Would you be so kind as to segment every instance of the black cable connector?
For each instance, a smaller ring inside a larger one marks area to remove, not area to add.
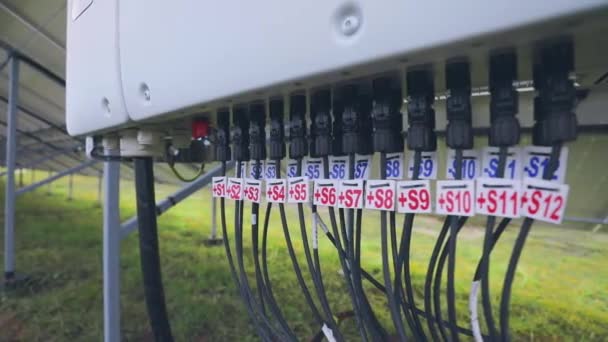
[[[575,140],[577,136],[577,121],[574,109],[576,102],[576,91],[573,80],[570,76],[574,69],[574,47],[571,39],[560,38],[543,44],[536,55],[534,74],[534,85],[538,92],[538,96],[535,100],[535,119],[538,123],[535,125],[536,141],[538,145],[547,146]]]
[[[409,126],[407,136],[407,141],[408,149],[416,151],[436,151],[437,147],[437,137],[435,131],[435,111],[433,107],[435,96],[433,74],[430,68],[424,67],[411,70],[407,72],[407,85],[408,101],[407,105]]]
[[[246,161],[250,159],[249,144],[249,122],[247,116],[248,111],[246,106],[240,105],[233,108],[233,123],[232,136],[231,138],[233,146],[233,156],[236,161]]]
[[[308,146],[306,138],[307,131],[306,126],[306,121],[305,117],[306,113],[306,95],[302,93],[295,93],[290,98],[290,111],[289,116],[290,120],[289,129],[289,156],[293,159],[303,159],[308,153]]]
[[[311,103],[311,117],[310,134],[311,138],[310,149],[310,153],[312,157],[321,157],[329,155],[332,151],[332,146],[331,131],[332,127],[331,116],[331,93],[329,89],[324,89],[315,92],[312,96]]]
[[[471,92],[470,65],[468,61],[458,60],[448,61],[445,70],[448,95],[446,102],[446,111],[448,122],[446,130],[446,143],[448,147],[457,150],[472,149],[473,145],[472,114],[470,98]]]
[[[271,98],[269,103],[270,125],[270,129],[268,151],[268,155],[269,159],[274,161],[283,159],[286,155],[286,150],[284,130],[284,106],[283,99],[279,97],[275,98]]]
[[[266,144],[265,121],[265,103],[260,101],[251,104],[249,108],[249,155],[250,159],[256,162],[266,159]],[[259,178],[260,175],[255,175]]]
[[[230,137],[230,132],[229,128],[230,122],[230,112],[228,108],[223,108],[217,111],[217,117],[216,139],[215,146],[215,157],[217,161],[225,162],[231,160]]]

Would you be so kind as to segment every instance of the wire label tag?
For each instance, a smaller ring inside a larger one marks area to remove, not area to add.
[[[475,181],[471,180],[439,180],[436,185],[436,204],[435,209],[437,214],[443,215],[474,216],[475,212]]]
[[[256,203],[261,203],[261,180],[255,179],[244,179],[244,187],[243,191],[245,200]]]
[[[288,203],[305,203],[309,202],[309,186],[307,177],[292,177],[288,179]]]
[[[463,156],[461,170],[462,179],[467,179],[472,180],[477,178],[481,176],[481,161],[480,154],[478,150],[463,150]],[[452,149],[448,149],[446,167],[446,179],[455,179],[456,173],[456,168],[455,151]]]
[[[298,162],[297,161],[293,159],[289,159],[287,163],[287,177],[296,177],[297,173],[297,166]]]
[[[213,177],[212,180],[212,195],[215,199],[216,198],[226,197],[226,177]]]
[[[522,186],[521,207],[521,212],[522,216],[526,216],[537,220],[557,224],[562,222],[565,210],[569,188],[568,184],[561,184],[550,181],[528,178],[524,178]]]
[[[390,211],[394,211],[395,207],[395,180],[367,180],[365,187],[365,208],[368,209]]]
[[[313,204],[319,206],[334,206],[337,204],[338,188],[338,181],[330,180],[314,180]]]
[[[304,164],[304,176],[305,176],[312,180],[316,179],[320,179],[324,178],[322,172],[323,174],[323,160],[320,158],[307,158]]]
[[[520,180],[522,176],[522,152],[520,148],[516,147],[510,147],[507,151],[507,157],[505,165],[504,174],[503,178]],[[498,177],[499,147],[485,147],[482,151],[482,168],[480,177],[496,178]]]
[[[347,173],[349,168],[349,164],[348,157],[344,156],[329,156],[329,179],[336,179],[341,180],[347,178]]]
[[[266,198],[267,202],[272,203],[285,203],[287,198],[286,199],[287,187],[287,183],[286,179],[277,179],[271,180],[266,181]]]
[[[362,179],[366,180],[370,178],[371,169],[372,155],[356,155],[355,158],[354,175],[354,179]]]
[[[357,180],[344,180],[340,181],[338,195],[338,200],[337,198],[339,208],[354,209],[363,209],[363,203],[364,181],[360,179]]]
[[[516,218],[520,217],[520,206],[521,182],[516,180],[497,178],[478,178],[476,185],[476,213],[478,214],[501,217]]]
[[[386,170],[385,179],[404,179],[404,153],[400,152],[398,153],[390,153],[386,155]]]
[[[254,179],[264,179],[265,173],[265,161],[250,161],[249,164],[250,164],[249,169],[249,178]]]
[[[277,177],[277,169],[276,162],[272,161],[266,161],[265,164],[265,169],[264,178],[267,179],[276,179]]]
[[[243,179],[241,178],[228,178],[227,193],[227,198],[234,200],[242,200],[243,198]]]
[[[544,172],[547,167],[551,151],[551,147],[533,146],[528,146],[523,148],[523,176],[529,178],[542,179]],[[560,154],[558,166],[551,180],[561,183],[565,183],[566,171],[568,156],[568,148],[563,146]]]
[[[397,211],[400,213],[432,213],[432,204],[430,182],[429,180],[419,180],[413,181],[409,181],[401,181],[397,182],[396,187],[397,194],[396,201]]]
[[[437,179],[437,165],[438,165],[436,152],[421,152],[421,162],[419,172],[419,179]],[[414,156],[413,152],[410,156],[408,166],[408,178],[413,179],[414,161]]]

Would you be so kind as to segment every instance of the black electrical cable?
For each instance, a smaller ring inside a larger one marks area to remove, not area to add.
[[[358,209],[356,212],[355,247],[354,260],[354,266],[355,264],[353,275],[361,294],[366,312],[368,312],[370,322],[379,335],[382,340],[388,340],[388,334],[378,319],[371,306],[363,288],[362,282],[361,259],[361,244],[362,222],[362,209]]]
[[[155,340],[166,342],[173,341],[171,330],[166,308],[162,278],[160,260],[158,239],[153,167],[153,160],[149,157],[139,157],[134,159],[137,205],[137,213],[139,232],[139,240],[141,267],[143,280],[145,300],[151,327]]]
[[[518,235],[510,258],[504,282],[500,305],[500,324],[502,336],[502,341],[506,342],[510,341],[509,319],[509,310],[512,286],[514,279],[517,266],[528,235],[535,219],[525,218]],[[552,178],[559,165],[559,161],[562,145],[560,142],[553,144],[546,169],[544,170],[543,179],[548,180]]]
[[[227,225],[225,211],[225,199],[223,196],[220,200],[220,218],[222,229],[224,246],[229,264],[230,270],[236,285],[247,309],[249,315],[253,322],[255,328],[261,338],[265,340],[270,340],[265,331],[264,333],[258,324],[255,316],[252,310],[249,298],[246,296],[234,263],[227,230]],[[222,176],[226,176],[226,162],[222,160]],[[235,216],[238,211],[235,206]],[[237,168],[241,169],[238,165]]]
[[[328,302],[324,286],[319,276],[320,269],[315,269],[309,246],[304,214],[303,203],[297,203],[298,216],[304,251],[308,268],[312,278],[315,289],[325,315],[325,320],[336,335],[339,340],[344,340],[340,333]],[[301,158],[297,160],[297,166],[296,175],[300,176],[302,173],[302,160]],[[318,252],[315,247],[315,251],[318,259]],[[316,213],[316,208],[314,208],[313,215]]]
[[[235,200],[235,246],[240,279],[242,287],[242,295],[244,300],[248,306],[254,325],[264,340],[272,340],[271,336],[278,336],[280,335],[268,320],[265,315],[260,313],[260,307],[253,294],[244,266],[243,239],[243,223],[244,205],[243,200]],[[240,160],[237,160],[237,178],[241,178],[242,176],[240,164]]]
[[[275,317],[288,336],[297,341],[297,338],[295,334],[288,324],[276,300],[269,275],[268,269],[267,250],[268,233],[270,216],[272,207],[272,203],[268,203],[266,210],[263,227],[262,248],[262,272],[266,290],[266,294],[269,306]],[[276,165],[277,173],[276,177],[280,179],[280,160],[276,160]]]
[[[414,214],[409,213],[405,215],[398,257],[398,264],[396,270],[395,281],[401,281],[401,273],[403,268],[405,288],[405,295],[409,304],[414,308],[416,307],[415,302],[411,276],[410,257],[411,242],[413,226]],[[422,341],[426,340],[426,337],[418,316],[410,312],[410,310],[404,308],[404,313],[416,340]],[[419,179],[419,175],[421,163],[421,151],[414,151],[413,180]]]
[[[265,302],[269,306],[270,310],[279,323],[282,331],[289,339],[293,341],[297,340],[295,336],[289,327],[285,328],[286,322],[283,317],[273,296],[270,295],[268,290],[267,285],[262,276],[262,271],[259,256],[259,204],[253,201],[252,206],[252,249],[254,260],[254,268],[260,304],[261,314],[265,316]],[[259,180],[261,167],[257,167],[255,173],[254,178]],[[258,166],[262,163],[259,160],[255,161],[255,165]],[[267,217],[269,212],[270,209],[267,209]]]
[[[256,202],[252,202],[251,211],[252,216],[251,225],[252,246],[252,250],[254,261],[254,269],[260,305],[262,314],[266,315],[265,298],[266,298],[265,291],[265,287],[261,272],[259,254],[259,204]],[[260,178],[260,161],[256,160],[254,165],[256,165],[254,177],[256,180]]]
[[[357,221],[354,216],[355,209],[347,209],[346,214],[346,220],[342,220],[344,215],[340,215],[347,234],[345,238],[348,242],[348,254],[350,262],[350,274],[356,296],[359,301],[359,308],[363,320],[373,340],[386,340],[388,335],[384,328],[383,328],[375,315],[362,286],[360,266],[360,245],[361,241],[360,237],[362,220],[362,209],[356,211],[357,215]],[[352,152],[349,156],[349,179],[354,179],[354,172],[355,156]]]
[[[355,291],[350,276],[350,271],[348,261],[348,254],[344,249],[338,228],[334,207],[330,206],[328,208],[330,219],[330,224],[332,228],[333,236],[328,233],[326,235],[333,245],[337,248],[339,260],[341,264],[350,298],[355,312],[355,321],[361,337],[363,341],[368,341],[367,334],[358,310],[358,302],[356,298]],[[329,161],[328,156],[323,156],[323,160],[324,174],[329,174]],[[341,217],[341,222],[343,222],[343,209],[340,209]],[[369,276],[372,280],[373,277]]]
[[[383,268],[384,283],[390,311],[397,333],[401,341],[407,340],[403,323],[400,311],[400,306],[396,297],[396,293],[393,289],[389,263],[387,227],[387,215],[386,211],[380,211],[380,218],[381,240],[381,253]],[[386,152],[380,152],[380,175],[381,179],[386,179]]]
[[[455,298],[455,278],[456,256],[457,239],[458,229],[458,216],[452,216],[451,219],[450,236],[448,241],[449,245],[448,267],[447,274],[447,304],[449,321],[451,322],[450,329],[453,341],[458,341],[457,320]],[[462,166],[463,152],[459,149],[455,149],[455,179],[462,179]]]
[[[489,216],[487,219],[483,245],[482,256],[480,262],[481,267],[480,270],[482,292],[482,304],[484,312],[484,316],[491,340],[497,340],[499,333],[497,330],[493,315],[491,302],[489,278],[490,262],[490,256],[493,244],[492,238],[496,219],[495,216]],[[499,148],[497,172],[497,178],[503,178],[505,169],[508,152],[508,148],[503,146]],[[474,279],[474,282],[479,281],[480,279]]]

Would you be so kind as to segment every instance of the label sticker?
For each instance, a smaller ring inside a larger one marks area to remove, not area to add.
[[[242,161],[239,163],[240,164],[235,166],[235,171],[234,176],[237,177],[238,175],[239,167],[240,165],[240,174],[242,178],[246,178],[247,172],[247,163],[246,161]]]
[[[521,183],[519,180],[515,180],[498,178],[478,178],[476,185],[476,213],[478,214],[495,216],[500,217],[516,218],[520,217],[520,205]]]
[[[461,179],[467,179],[472,180],[476,178],[481,176],[481,161],[480,154],[478,150],[463,150],[463,156],[461,168]],[[456,167],[455,152],[453,149],[449,149],[447,154],[446,169],[446,179],[455,179],[456,173]]]
[[[339,185],[338,198],[338,208],[354,209],[363,208],[363,201],[364,181],[360,179],[358,180],[344,180],[340,181]]]
[[[512,147],[508,149],[503,178],[519,180],[522,178],[522,152],[520,148],[516,147]],[[499,147],[485,147],[482,151],[482,173],[480,177],[496,178],[498,177]]]
[[[303,168],[304,172],[304,176],[311,180],[324,178],[323,175],[323,160],[320,158],[307,158]]]
[[[399,181],[396,185],[397,196],[396,201],[397,211],[400,213],[432,213],[432,203],[430,181],[428,180],[409,180],[407,181]]]
[[[264,179],[265,173],[264,167],[265,165],[265,161],[260,161],[259,163],[256,161],[250,161],[249,164],[249,178],[254,179]]]
[[[244,179],[243,194],[245,195],[243,196],[246,201],[257,203],[261,203],[261,180],[253,179]]]
[[[297,176],[297,161],[293,159],[289,159],[287,165],[287,176],[288,178]]]
[[[377,210],[392,211],[395,209],[395,180],[367,180],[365,188],[365,208]]]
[[[293,177],[288,179],[288,203],[307,203],[309,200],[309,188],[308,179],[305,177]]]
[[[277,177],[277,170],[276,161],[266,161],[265,164],[265,169],[264,178],[267,179],[276,179]]]
[[[521,212],[522,216],[526,216],[537,220],[551,223],[560,224],[563,220],[569,189],[568,185],[550,181],[528,178],[524,178],[522,186],[521,206]]]
[[[529,178],[540,179],[542,180],[545,169],[548,165],[551,149],[550,147],[534,146],[526,146],[523,151],[523,176]],[[568,147],[562,147],[558,167],[551,180],[561,183],[565,182],[567,162],[568,158]]]
[[[471,180],[442,180],[437,181],[436,190],[436,213],[443,215],[472,216],[475,214],[475,181]]]
[[[232,200],[242,200],[243,196],[243,179],[241,178],[228,178],[227,193],[227,198],[228,198]]]
[[[354,179],[365,179],[363,180],[369,179],[371,171],[371,167],[372,157],[371,155],[355,155]]]
[[[329,179],[337,179],[339,180],[346,179],[348,175],[349,165],[349,161],[347,156],[329,156]]]
[[[385,179],[404,179],[404,153],[400,152],[401,153],[391,153],[387,154],[386,159],[386,172]]]
[[[339,188],[338,184],[339,182],[335,180],[314,180],[313,204],[319,206],[334,206],[337,204],[338,188]]]
[[[212,197],[217,198],[225,197],[226,195],[226,177],[213,177],[212,180]]]
[[[287,179],[276,179],[274,180],[266,180],[266,201],[272,203],[285,203],[287,198],[286,194],[287,194]]]
[[[419,179],[437,179],[437,152],[422,152],[422,157],[419,173]],[[408,164],[408,178],[413,179],[414,161],[414,156],[413,152],[410,156]]]

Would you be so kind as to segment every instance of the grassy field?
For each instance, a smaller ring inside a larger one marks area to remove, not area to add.
[[[31,277],[30,282],[16,290],[0,292],[0,341],[95,341],[102,337],[101,210],[97,202],[97,179],[76,176],[75,200],[66,201],[66,178],[54,183],[50,196],[44,188],[19,198],[17,205],[17,269]],[[512,330],[518,340],[608,340],[608,270],[606,266],[608,234],[568,229],[564,227],[534,225],[517,273],[512,302]],[[182,341],[257,340],[232,281],[222,247],[204,247],[203,242],[210,233],[210,194],[206,188],[163,215],[159,221],[163,272],[168,307],[176,339]],[[273,212],[269,255],[271,275],[279,302],[296,333],[306,340],[318,330],[298,290],[279,225],[278,212]],[[137,237],[133,234],[122,242],[121,265],[122,333],[125,340],[150,340],[142,290]],[[459,242],[457,273],[457,292],[459,323],[468,326],[467,301],[470,282],[481,250],[482,228],[474,222],[463,230]],[[412,264],[414,283],[419,302],[429,256],[441,221],[437,218],[417,217],[413,241]],[[325,280],[334,311],[348,310],[351,306],[340,275],[338,257],[327,241],[321,240],[320,247]],[[380,243],[377,215],[365,214],[362,263],[368,271],[381,280]],[[492,293],[497,304],[506,265],[518,228],[512,224],[495,250],[491,269]],[[124,220],[134,214],[134,185],[124,180],[121,187],[121,215]],[[380,292],[368,287],[367,293],[385,325],[392,328],[385,298]],[[291,207],[289,215],[293,237],[301,257],[301,266],[305,265],[299,232],[295,224],[295,211]],[[357,338],[353,321],[346,321],[343,327],[352,341]],[[172,186],[159,186],[157,200],[176,190]],[[246,254],[251,252],[248,235]],[[251,259],[247,267],[252,275]],[[233,216],[231,203],[228,215]]]

